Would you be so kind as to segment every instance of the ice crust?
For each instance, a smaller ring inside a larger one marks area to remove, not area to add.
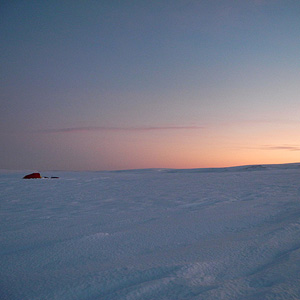
[[[1,221],[0,300],[77,300],[120,299],[129,300],[166,299],[171,300],[192,299],[211,300],[222,299],[234,300],[300,299],[300,164],[249,166],[232,168],[180,170],[160,169],[136,170],[116,172],[42,172],[43,176],[60,176],[58,180],[39,179],[35,180],[21,180],[23,172],[0,172],[1,205],[0,216]]]

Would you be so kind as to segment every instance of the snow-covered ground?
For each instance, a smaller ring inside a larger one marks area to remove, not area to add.
[[[254,166],[216,169],[174,170],[137,170],[113,172],[42,172],[42,176],[59,176],[59,179],[22,179],[26,172],[0,172],[1,222],[0,299],[19,300],[67,300],[162,299],[175,300],[184,299],[227,300],[242,299],[300,299],[300,164]]]

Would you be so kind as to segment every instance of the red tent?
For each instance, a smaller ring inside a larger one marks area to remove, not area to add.
[[[33,174],[29,174],[23,177],[23,179],[33,179],[42,178],[40,174],[41,173],[31,173]]]

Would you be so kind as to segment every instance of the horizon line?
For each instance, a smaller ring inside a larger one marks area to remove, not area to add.
[[[102,170],[75,170],[53,169],[39,169],[41,170],[35,169],[31,169],[27,168],[21,169],[12,169],[0,168],[0,172],[6,171],[15,172],[31,171],[32,172],[103,172],[124,171],[145,170],[187,170],[208,169],[221,169],[236,168],[240,167],[259,166],[270,166],[291,165],[297,165],[297,163],[299,168],[300,166],[300,161],[296,162],[280,163],[271,163],[263,164],[265,163],[251,164],[247,164],[218,167],[206,167],[184,168],[176,168],[156,167],[140,168],[124,169]]]

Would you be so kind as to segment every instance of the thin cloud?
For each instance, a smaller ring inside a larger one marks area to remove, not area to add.
[[[279,145],[273,146],[269,145],[265,145],[261,147],[261,149],[266,150],[281,150],[296,151],[300,151],[300,146],[296,145]]]
[[[80,127],[66,128],[50,129],[40,130],[37,132],[42,133],[69,133],[84,132],[105,131],[150,131],[171,130],[197,130],[205,128],[201,126],[161,126],[155,127],[149,126],[151,127]]]

